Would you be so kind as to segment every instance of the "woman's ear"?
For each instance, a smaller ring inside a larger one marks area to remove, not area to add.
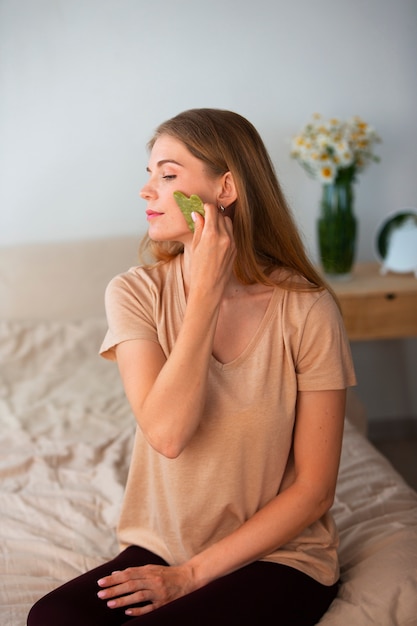
[[[227,207],[236,201],[237,197],[237,192],[236,187],[233,176],[229,170],[222,176],[221,181],[221,189],[217,197],[218,204]]]

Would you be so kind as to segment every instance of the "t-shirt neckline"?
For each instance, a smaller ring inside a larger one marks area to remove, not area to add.
[[[246,360],[258,344],[276,310],[276,302],[278,295],[278,287],[273,289],[267,308],[263,317],[256,331],[242,352],[235,358],[228,362],[224,363],[220,361],[211,353],[211,362],[217,369],[224,370],[231,369],[237,367]],[[185,314],[186,300],[180,255],[176,256],[176,270],[175,274],[177,285],[177,291],[182,317]]]

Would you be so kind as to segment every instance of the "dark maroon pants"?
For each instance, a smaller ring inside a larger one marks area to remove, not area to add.
[[[277,626],[312,626],[317,623],[337,594],[338,584],[331,586],[322,585],[308,576],[292,568],[274,563],[258,561],[216,580],[202,588],[141,617],[129,617],[124,614],[125,609],[108,609],[106,602],[97,598],[98,586],[96,581],[116,570],[152,563],[166,565],[159,557],[139,547],[131,546],[113,560],[82,575],[51,592],[39,600],[32,608],[28,617],[28,626],[138,626],[179,624],[183,626],[250,626],[273,624]]]

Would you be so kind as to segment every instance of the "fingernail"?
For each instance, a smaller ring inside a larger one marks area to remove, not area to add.
[[[104,598],[105,596],[105,591],[101,591],[97,593],[98,597],[100,598]]]
[[[104,585],[105,581],[104,577],[103,579],[99,579],[97,582],[98,585],[100,586]]]
[[[196,221],[196,214],[195,212],[191,212],[191,217],[194,222]]]
[[[110,608],[114,607],[116,605],[116,601],[115,600],[111,600],[107,602],[107,606]]]

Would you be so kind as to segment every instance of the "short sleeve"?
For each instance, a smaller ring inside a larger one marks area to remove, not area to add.
[[[152,291],[145,285],[141,285],[140,279],[132,270],[124,274],[121,274],[112,279],[106,288],[105,297],[105,306],[108,325],[108,330],[99,351],[100,355],[109,360],[115,360],[115,347],[122,342],[134,339],[145,339],[158,342],[156,325],[152,315]]]
[[[300,340],[298,353],[296,357],[296,372],[299,390],[303,391],[334,389],[340,389],[355,385],[356,380],[349,342],[341,315],[336,303],[329,292],[324,291],[312,304],[306,316]]]

